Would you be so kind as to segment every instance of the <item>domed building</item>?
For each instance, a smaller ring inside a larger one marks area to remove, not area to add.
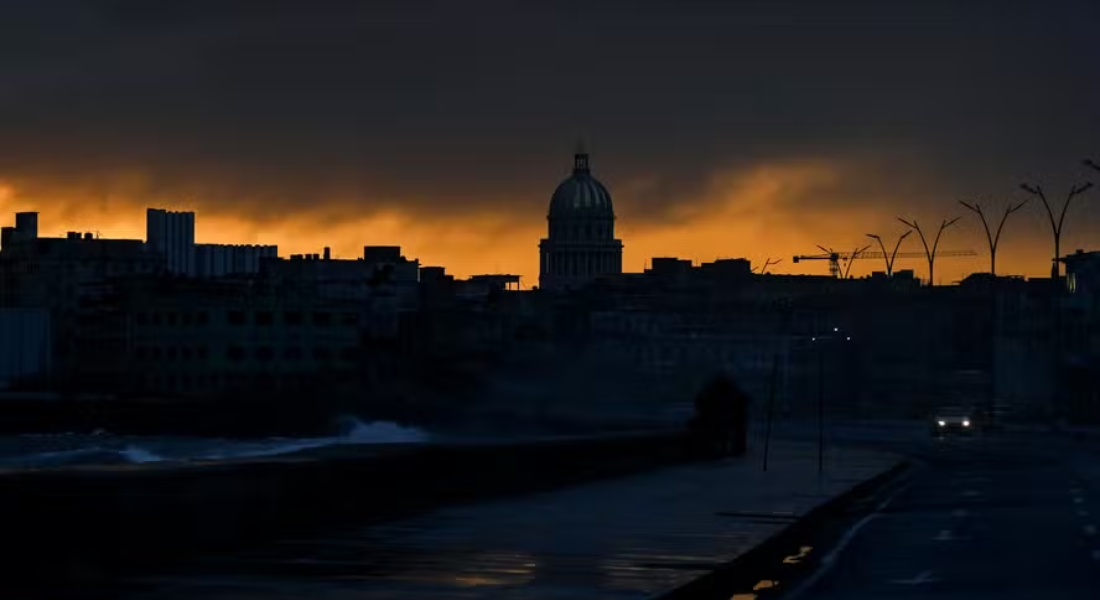
[[[548,237],[540,241],[540,288],[548,290],[562,290],[580,287],[597,277],[622,272],[622,242],[614,237],[615,218],[611,197],[606,187],[591,175],[588,154],[582,152],[575,155],[573,175],[558,185],[551,199],[548,216]]]

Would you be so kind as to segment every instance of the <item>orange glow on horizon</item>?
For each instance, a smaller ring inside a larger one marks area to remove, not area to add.
[[[212,209],[184,203],[138,200],[148,196],[132,181],[110,196],[81,190],[62,190],[50,195],[67,201],[20,195],[20,186],[0,180],[0,210],[5,226],[17,210],[40,211],[40,236],[63,236],[66,231],[98,232],[101,237],[145,239],[145,207],[196,211],[196,242],[203,243],[277,244],[281,256],[300,253],[318,253],[328,245],[336,258],[358,258],[364,245],[400,245],[406,257],[419,259],[422,265],[443,266],[459,278],[481,273],[521,274],[524,289],[538,284],[538,242],[546,233],[545,209],[551,190],[536,202],[525,202],[526,213],[475,212],[460,218],[419,215],[392,208],[357,215],[345,204],[314,202],[318,209],[307,208],[275,218],[256,219],[230,208]],[[794,254],[818,254],[817,243],[846,253],[870,243],[863,234],[869,231],[881,231],[888,244],[901,231],[893,207],[871,204],[839,210],[838,198],[817,197],[819,189],[841,189],[837,183],[859,175],[826,161],[768,165],[750,171],[715,175],[699,197],[675,204],[662,218],[633,216],[630,190],[636,189],[638,181],[610,185],[617,209],[616,235],[624,241],[624,270],[641,272],[653,257],[674,256],[700,262],[744,256],[758,266],[767,258],[783,260],[768,272],[828,274],[827,260],[792,264]],[[1050,258],[1040,221],[1025,226],[1010,222],[998,260],[1001,274],[1049,275]],[[973,249],[983,256],[937,260],[937,283],[951,283],[972,272],[988,271],[988,250],[975,222],[945,234],[941,249]],[[881,259],[867,259],[856,262],[851,273],[858,277],[883,268]],[[894,269],[914,269],[920,278],[928,274],[924,259],[899,259]],[[1062,245],[1069,253],[1088,237],[1082,233]],[[922,251],[915,234],[906,241],[903,252]]]

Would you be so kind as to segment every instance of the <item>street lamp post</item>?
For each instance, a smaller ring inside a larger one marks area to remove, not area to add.
[[[916,220],[910,221],[900,218],[898,220],[917,232],[921,240],[925,250],[929,268],[929,286],[934,286],[934,262],[938,244],[944,230],[956,223],[962,217],[956,217],[950,220],[944,219],[939,228],[935,237],[933,245],[929,248],[926,238]]]
[[[903,240],[912,233],[912,229],[909,229],[899,237],[892,253],[888,253],[880,235],[867,233],[866,236],[877,241],[880,246],[884,257],[886,268],[886,273],[887,277],[891,277],[894,263],[898,251]]]
[[[1009,215],[1017,211],[1027,204],[1028,200],[1025,200],[1016,204],[1007,206],[998,226],[995,234],[992,234],[985,215],[980,204],[976,203],[969,203],[960,200],[959,203],[969,210],[977,214],[981,221],[986,234],[990,249],[991,263],[991,275],[996,276],[996,255],[1000,237],[1006,221]]]
[[[1070,204],[1075,197],[1083,193],[1092,187],[1092,182],[1072,186],[1063,204],[1059,217],[1056,222],[1054,212],[1041,186],[1035,185],[1021,184],[1020,188],[1039,198],[1047,212],[1054,239],[1054,254],[1051,271],[1052,280],[1057,281],[1060,277],[1060,243],[1065,217]]]

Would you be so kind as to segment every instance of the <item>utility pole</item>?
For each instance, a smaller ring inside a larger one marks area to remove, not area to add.
[[[770,444],[774,418],[774,407],[779,383],[780,359],[780,351],[789,361],[790,349],[788,337],[791,324],[793,310],[789,300],[781,300],[777,303],[779,322],[778,326],[779,338],[779,346],[773,350],[773,361],[768,398],[763,458],[763,471],[768,472],[770,450]]]
[[[1001,234],[1006,221],[1009,215],[1017,211],[1027,204],[1029,200],[1025,200],[1016,204],[1007,206],[998,226],[995,234],[992,233],[981,205],[977,203],[970,203],[960,200],[959,203],[969,210],[977,214],[981,221],[986,234],[990,249],[991,263],[991,275],[996,276],[996,256]]]
[[[881,236],[874,234],[866,234],[866,236],[877,241],[882,251],[886,266],[886,273],[887,277],[892,277],[893,266],[900,246],[903,240],[912,233],[912,229],[909,229],[899,237],[892,253],[887,251]]]
[[[1036,185],[1020,184],[1022,189],[1039,198],[1047,212],[1054,239],[1054,254],[1051,271],[1052,280],[1057,281],[1060,277],[1060,243],[1065,217],[1070,204],[1075,197],[1083,193],[1092,187],[1092,182],[1072,186],[1063,204],[1059,218],[1055,221],[1054,212],[1041,186]]]
[[[916,220],[910,221],[900,218],[898,220],[917,232],[923,244],[928,262],[929,270],[929,280],[928,284],[930,287],[934,285],[934,262],[939,241],[944,230],[956,223],[962,217],[956,217],[950,220],[944,219],[939,228],[934,240],[933,245],[929,248],[926,238]]]
[[[839,327],[834,327],[831,334],[812,336],[811,341],[817,353],[817,369],[818,373],[817,390],[818,462],[819,479],[824,474],[825,466],[824,462],[825,440],[825,353],[827,349],[837,353],[838,347],[833,345],[827,348],[826,344],[831,342],[840,341],[842,335],[845,342],[851,342],[851,336],[840,331]],[[846,348],[841,352],[848,352]]]
[[[768,472],[770,442],[772,429],[774,409],[774,405],[778,382],[779,360],[779,353],[777,350],[773,355],[773,361],[771,375],[769,385],[769,391],[766,416],[766,425],[763,456],[763,471]]]

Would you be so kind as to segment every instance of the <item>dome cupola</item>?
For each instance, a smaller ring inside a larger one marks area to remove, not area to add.
[[[573,174],[559,185],[552,196],[549,212],[549,217],[579,217],[614,217],[611,195],[603,184],[591,175],[588,153],[579,152],[575,155]]]

